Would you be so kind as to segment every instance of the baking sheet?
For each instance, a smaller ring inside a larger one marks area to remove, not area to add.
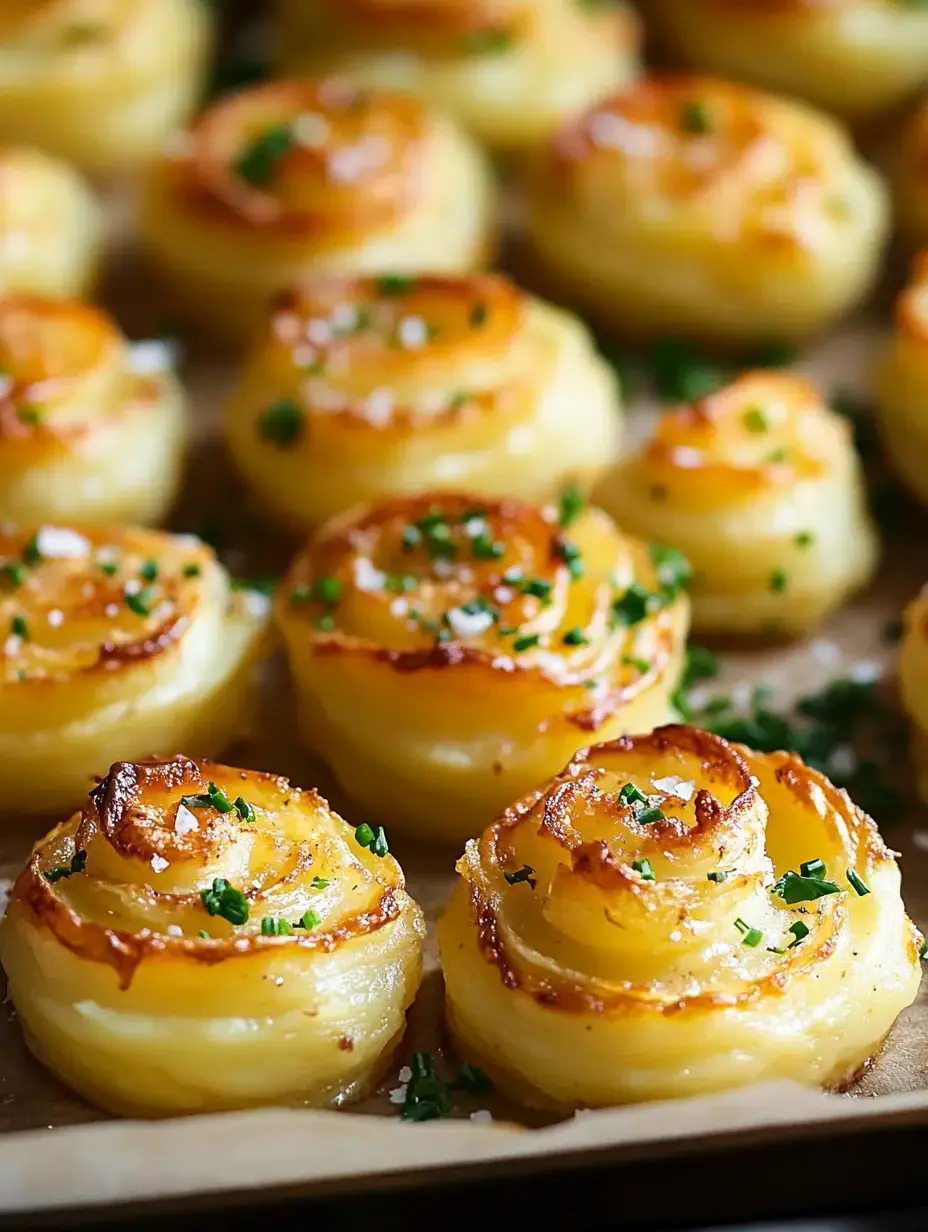
[[[328,1187],[374,1175],[532,1157],[600,1149],[661,1151],[685,1138],[844,1122],[860,1117],[923,1116],[928,1123],[928,981],[915,1005],[903,1014],[872,1067],[848,1094],[830,1096],[782,1082],[706,1098],[579,1114],[555,1124],[489,1096],[460,1095],[454,1121],[410,1125],[399,1121],[399,1073],[413,1049],[429,1049],[451,1071],[441,1032],[441,979],[430,934],[424,985],[410,1016],[409,1031],[387,1079],[374,1098],[350,1112],[264,1110],[155,1123],[117,1122],[101,1116],[46,1074],[27,1054],[10,1004],[0,1004],[0,1213],[298,1184]],[[738,683],[770,685],[777,709],[862,665],[884,674],[884,690],[891,697],[894,652],[883,631],[928,576],[928,518],[906,507],[875,583],[806,642],[790,646],[722,653],[723,672],[710,691],[727,694]],[[236,574],[254,577],[280,574],[294,543],[268,537],[231,480],[215,428],[235,367],[199,360],[187,368],[198,439],[190,464],[192,503],[178,512],[177,527],[216,535],[221,554]],[[299,785],[316,785],[350,821],[351,813],[323,768],[295,743],[285,667],[280,653],[267,669],[258,726],[263,738],[229,754],[228,761],[287,774]],[[799,365],[825,386],[866,390],[872,357],[882,342],[881,327],[864,319],[811,351]],[[903,855],[904,897],[915,922],[928,932],[928,813],[914,808],[904,821],[883,828],[887,842]],[[453,883],[456,850],[431,850],[397,836],[392,846],[407,874],[410,888],[433,923]],[[0,878],[12,878],[43,828],[35,826],[0,835]],[[631,437],[645,433],[656,408],[646,399],[637,399],[630,409]],[[47,1185],[49,1151],[55,1156],[55,1192]]]

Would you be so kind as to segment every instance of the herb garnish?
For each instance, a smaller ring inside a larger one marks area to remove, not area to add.
[[[84,848],[75,852],[68,865],[63,865],[44,871],[43,875],[46,881],[53,884],[59,880],[68,878],[85,870],[87,858],[87,852]]]
[[[525,864],[521,868],[511,872],[504,872],[504,878],[509,885],[515,885],[524,882],[528,883],[532,890],[536,889],[535,869]]]
[[[632,868],[641,875],[642,880],[649,881],[656,881],[656,877],[650,861],[646,858],[633,861]]]
[[[421,1122],[449,1116],[454,1111],[449,1085],[437,1077],[430,1054],[426,1052],[414,1052],[410,1060],[411,1077],[407,1085],[401,1119],[406,1121]]]
[[[125,600],[127,607],[136,614],[143,617],[150,615],[152,610],[155,605],[157,592],[155,587],[149,586],[136,592],[126,593]]]
[[[562,644],[570,646],[583,646],[589,644],[589,640],[579,626],[577,626],[567,631],[562,637]]]
[[[200,794],[181,795],[181,802],[186,808],[195,809],[212,807],[224,815],[238,808],[238,800],[234,805],[223,791],[210,780],[206,793]],[[254,820],[246,817],[240,812],[243,820]]]
[[[277,172],[279,162],[296,143],[292,127],[288,123],[269,127],[255,137],[244,149],[234,164],[235,173],[253,187],[265,187],[271,183]]]
[[[841,892],[840,887],[834,882],[825,879],[825,865],[821,860],[815,860],[800,865],[800,874],[790,869],[771,887],[771,894],[781,897],[787,905],[794,905],[801,902],[810,901],[829,895]]]
[[[28,575],[28,571],[26,567],[19,563],[8,563],[0,567],[0,584],[4,584],[8,583],[11,587],[17,588],[24,583]]]
[[[379,826],[375,830],[365,822],[355,829],[355,838],[359,845],[370,849],[373,855],[383,858],[389,853],[388,841],[383,827]]]
[[[583,496],[578,487],[571,485],[562,492],[559,499],[558,523],[560,527],[567,528],[576,520],[585,507],[585,502]]]
[[[618,798],[623,805],[629,805],[635,803],[647,803],[648,797],[635,785],[629,782],[624,785],[620,790],[618,794]]]
[[[385,274],[378,277],[376,281],[378,293],[382,296],[399,296],[415,288],[417,280],[414,276],[394,274]]]
[[[302,408],[290,398],[281,398],[270,406],[263,414],[259,422],[259,433],[261,438],[270,442],[279,448],[286,449],[296,444],[303,434],[305,417]]]
[[[256,817],[255,810],[252,804],[244,799],[241,795],[234,800],[234,808],[243,822],[253,823]]]
[[[742,934],[742,939],[741,944],[746,945],[752,948],[756,948],[763,939],[763,931],[748,925],[743,919],[737,918],[734,923],[735,928]]]
[[[11,633],[25,642],[30,640],[30,635],[27,623],[25,619],[22,615],[18,614],[11,620]]]
[[[291,925],[286,919],[264,916],[261,921],[261,934],[265,936],[284,936],[291,935],[293,930]]]
[[[849,882],[854,889],[858,896],[864,896],[870,893],[870,889],[854,869],[847,869],[847,878]]]
[[[233,925],[243,925],[249,920],[249,903],[244,893],[236,889],[224,878],[214,878],[211,888],[202,890],[200,894],[204,906],[210,916],[220,916]]]
[[[691,99],[683,102],[680,107],[679,116],[681,127],[686,131],[693,134],[703,135],[711,131],[712,126],[709,108],[705,102]]]
[[[759,434],[767,431],[770,425],[767,417],[762,408],[758,406],[754,406],[747,409],[742,416],[743,422],[748,431]]]

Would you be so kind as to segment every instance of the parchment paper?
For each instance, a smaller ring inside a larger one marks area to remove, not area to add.
[[[388,1092],[401,1086],[398,1074],[413,1049],[426,1048],[448,1066],[441,1031],[441,979],[430,935],[425,979],[401,1051],[376,1098],[350,1112],[270,1110],[149,1123],[109,1121],[51,1078],[26,1052],[11,1005],[0,1004],[0,1213],[300,1183],[328,1186],[359,1176],[525,1157],[579,1151],[610,1146],[623,1151],[730,1132],[845,1121],[859,1117],[928,1116],[928,988],[901,1018],[869,1072],[846,1095],[826,1095],[782,1082],[711,1097],[579,1115],[554,1125],[490,1096],[459,1096],[455,1121],[404,1125]],[[891,693],[895,649],[884,640],[884,628],[928,577],[928,518],[909,508],[875,583],[805,643],[761,650],[733,650],[723,653],[723,674],[710,690],[725,694],[738,682],[773,686],[777,708],[863,663],[879,665]],[[249,508],[242,484],[230,475],[216,431],[217,417],[236,366],[200,359],[186,370],[198,436],[176,528],[218,534],[220,553],[237,575],[278,576],[295,545],[269,535]],[[229,752],[225,761],[286,774],[297,784],[317,786],[350,821],[353,816],[324,769],[295,743],[285,666],[280,653],[268,670],[259,719],[262,739]],[[866,388],[872,355],[881,344],[881,329],[870,320],[855,324],[811,351],[799,366],[830,388]],[[883,831],[889,843],[903,855],[905,901],[914,920],[928,932],[928,811],[913,809],[907,819]],[[395,835],[391,843],[407,874],[410,889],[433,923],[453,883],[456,850],[433,850]],[[0,835],[0,878],[12,878],[44,827],[37,824]],[[146,331],[137,296],[122,303],[119,319],[139,337]],[[645,432],[655,407],[639,398],[629,411],[632,438]],[[132,286],[131,262],[122,261],[119,283]],[[55,1191],[48,1186],[48,1151],[55,1155]]]

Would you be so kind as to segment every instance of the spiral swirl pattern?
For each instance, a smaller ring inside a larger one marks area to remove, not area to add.
[[[249,704],[251,665],[265,648],[268,601],[252,592],[231,592],[228,575],[200,540],[123,527],[75,528],[46,525],[32,531],[0,530],[0,772],[4,784],[3,813],[36,813],[73,807],[119,750],[138,757],[180,739],[217,752],[243,733]]]
[[[649,729],[670,714],[669,696],[678,676],[688,620],[685,561],[622,535],[600,510],[533,506],[512,500],[488,501],[459,494],[426,494],[352,511],[324,526],[294,563],[277,600],[277,613],[302,699],[304,737],[332,766],[345,789],[375,818],[427,835],[459,839],[475,832],[507,799],[543,779],[591,733]]]
[[[284,778],[181,758],[115,764],[82,811],[56,828],[38,847],[17,881],[0,935],[0,954],[30,1047],[47,1066],[86,1097],[112,1111],[153,1116],[281,1102],[334,1106],[365,1094],[400,1037],[421,974],[422,917],[393,858],[368,849],[315,792],[292,788]]]
[[[13,140],[45,149],[96,174],[109,176],[139,169],[155,157],[164,141],[196,107],[209,48],[211,23],[206,7],[196,0],[5,0],[0,13],[0,141]]]
[[[50,520],[102,523],[113,520],[147,523],[161,520],[173,500],[179,482],[186,437],[184,395],[167,361],[156,371],[137,365],[137,352],[125,342],[114,322],[103,311],[75,301],[25,295],[0,297],[0,522],[27,524]]]
[[[877,380],[877,420],[886,454],[899,477],[922,504],[928,504],[928,249],[915,258],[909,283],[897,300],[893,335],[886,350],[878,361]]]
[[[657,39],[682,60],[697,69],[801,97],[838,114],[856,118],[883,111],[904,100],[928,80],[928,18],[918,5],[888,0],[648,0]]]
[[[572,0],[454,0],[438,4],[421,0],[327,0],[308,6],[299,0],[283,0],[280,6],[280,55],[284,71],[295,75],[333,71],[367,87],[403,89],[461,120],[479,139],[499,152],[518,153],[538,144],[562,121],[603,95],[630,82],[638,69],[639,23],[628,4],[589,5]]]
[[[531,257],[543,282],[555,284],[614,328],[640,334],[678,333],[740,343],[799,337],[823,325],[862,296],[871,283],[887,227],[886,192],[877,174],[857,160],[846,133],[830,120],[800,104],[706,77],[651,77],[607,99],[562,129],[532,175],[528,226]]]
[[[689,557],[694,569],[693,595],[695,627],[710,632],[802,634],[870,577],[878,555],[878,538],[868,513],[862,475],[847,419],[826,408],[814,384],[792,373],[751,371],[715,393],[665,414],[639,453],[625,456],[599,486],[596,497],[627,531],[676,545]]]
[[[488,255],[491,192],[488,169],[477,148],[448,121],[431,115],[414,99],[401,93],[367,91],[335,78],[310,82],[280,81],[226,97],[201,116],[184,142],[163,159],[147,187],[141,226],[144,240],[186,319],[221,337],[237,340],[255,336],[271,296],[313,273],[398,269],[471,269]]]
[[[871,821],[823,777],[789,753],[757,754],[695,729],[673,726],[580,751],[559,776],[503,813],[459,861],[460,882],[438,928],[450,1026],[456,1040],[510,1095],[537,1106],[590,1106],[695,1094],[779,1076],[829,1085],[844,1083],[866,1062],[919,986],[919,935],[903,911],[897,866]]]
[[[585,328],[572,317],[521,292],[502,275],[421,277],[389,275],[369,279],[323,278],[282,296],[228,411],[227,432],[236,463],[258,490],[263,503],[281,519],[308,528],[352,505],[399,493],[457,486],[486,495],[552,499],[571,482],[586,490],[617,450],[620,426],[618,394],[610,369],[596,354]]]

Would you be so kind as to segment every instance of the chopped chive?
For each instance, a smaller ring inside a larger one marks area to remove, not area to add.
[[[765,433],[770,427],[769,421],[762,408],[755,406],[745,411],[742,418],[745,426],[747,430],[753,433]]]
[[[794,905],[801,902],[814,900],[821,897],[841,892],[838,885],[819,876],[804,876],[791,870],[781,877],[770,890],[771,894],[781,897],[787,905]]]
[[[0,567],[0,584],[7,583],[14,588],[18,587],[24,583],[28,576],[28,570],[23,564],[15,563],[8,563]]]
[[[847,878],[849,882],[859,896],[864,896],[870,893],[870,889],[853,868],[847,871]]]
[[[690,99],[681,103],[679,111],[679,119],[681,127],[687,132],[700,135],[710,132],[712,127],[710,111],[706,103],[700,100]]]
[[[794,542],[797,547],[801,549],[811,546],[814,541],[814,536],[812,532],[808,531],[801,531],[796,534],[794,538]]]
[[[656,805],[642,810],[635,814],[634,821],[639,824],[649,824],[660,820],[664,820],[665,816],[662,809]]]
[[[259,422],[259,434],[262,439],[270,442],[280,449],[286,449],[296,444],[304,433],[304,412],[298,404],[289,398],[281,398],[264,412]]]
[[[137,592],[126,594],[125,598],[126,606],[136,614],[144,617],[150,615],[156,600],[156,592],[154,587],[147,587]]]
[[[566,564],[571,578],[576,581],[583,576],[584,568],[580,549],[574,542],[562,541],[557,546],[556,551],[558,556]]]
[[[478,559],[493,560],[502,558],[505,554],[505,544],[494,541],[489,531],[484,531],[472,539],[471,546],[474,557]]]
[[[114,576],[118,571],[119,566],[116,562],[106,561],[100,563],[99,568],[102,573],[107,576]]]
[[[386,274],[378,277],[376,281],[378,293],[382,296],[396,296],[401,295],[415,288],[417,280],[412,276],[393,274]]]
[[[355,829],[355,838],[359,845],[369,849],[375,855],[382,858],[388,854],[389,850],[386,834],[382,826],[374,830],[368,823],[363,823]]]
[[[571,485],[561,493],[559,500],[559,508],[558,523],[563,528],[569,527],[577,518],[583,510],[585,503],[583,496],[578,487]]]
[[[335,627],[335,621],[333,616],[327,613],[319,616],[315,621],[315,625],[320,631],[327,632],[333,631]]]
[[[539,599],[543,604],[549,603],[551,599],[552,583],[542,578],[535,577],[522,583],[521,590],[524,595],[535,597]]]
[[[725,870],[717,870],[707,874],[707,878],[710,882],[717,883],[721,883],[725,881],[729,875],[729,871]]]
[[[200,891],[201,901],[210,916],[219,916],[234,925],[244,925],[249,919],[249,903],[244,893],[236,889],[224,878],[214,878],[211,888]]]
[[[809,935],[810,931],[809,927],[802,921],[797,921],[790,925],[789,931],[793,934],[795,939],[788,948],[792,948],[797,945]]]
[[[211,939],[211,934],[205,929],[200,929],[198,932],[198,937],[202,939]]]
[[[563,644],[571,646],[578,646],[589,645],[589,640],[578,625],[565,633],[562,638]]]
[[[534,875],[535,869],[527,864],[512,872],[505,872],[504,877],[507,883],[511,885],[515,885],[524,882],[528,883],[531,889],[534,890],[537,883]]]
[[[292,927],[286,919],[264,916],[261,921],[261,934],[267,936],[284,936],[292,934]]]
[[[788,577],[786,573],[783,569],[778,568],[772,571],[769,581],[769,586],[772,593],[782,593],[787,589]]]
[[[254,822],[256,817],[255,810],[252,804],[240,796],[234,800],[234,809],[242,820],[249,823]]]
[[[194,809],[211,807],[223,814],[229,813],[238,807],[237,803],[233,804],[223,790],[217,787],[215,783],[209,781],[207,792],[200,794],[186,794],[181,796],[181,802],[186,808]],[[247,818],[243,816],[243,820],[251,820],[254,818]]]
[[[35,566],[43,559],[38,545],[39,539],[38,532],[35,532],[27,542],[23,550],[22,557],[24,563],[31,566]]]
[[[803,877],[809,877],[821,879],[824,878],[826,871],[826,864],[820,859],[816,858],[811,861],[800,863],[800,875]]]
[[[752,948],[756,948],[763,939],[763,932],[756,928],[750,926],[740,918],[735,920],[735,926],[738,931],[743,934],[741,944],[746,945]]]
[[[330,879],[323,878],[315,875],[309,887],[314,890],[322,890],[328,887],[331,882]]]
[[[485,303],[479,302],[472,307],[470,311],[469,318],[471,326],[475,328],[482,326],[486,321],[488,314],[488,309]]]
[[[148,558],[141,566],[139,570],[140,575],[146,582],[154,582],[158,575],[158,567],[157,563],[154,559]]]
[[[87,858],[87,851],[81,848],[73,855],[69,864],[56,867],[43,873],[45,880],[53,884],[59,880],[68,878],[85,870]]]
[[[635,803],[647,803],[647,796],[635,785],[629,782],[624,785],[618,793],[618,797],[622,804],[627,805]]]
[[[643,880],[648,881],[657,881],[650,861],[646,858],[633,861],[632,868],[639,873]]]
[[[337,605],[342,595],[343,587],[340,579],[330,574],[316,579],[312,586],[312,597],[331,606]]]
[[[200,565],[196,563],[189,563],[184,566],[183,575],[186,578],[193,578],[201,575],[202,569]]]
[[[266,187],[272,182],[277,172],[279,162],[289,151],[296,142],[292,128],[288,123],[270,126],[251,140],[239,156],[234,165],[235,173],[247,183],[255,187]]]
[[[313,909],[307,909],[303,914],[299,922],[296,926],[307,930],[317,927],[321,922],[321,917],[319,913]]]
[[[13,617],[11,624],[11,631],[14,636],[18,637],[24,641],[30,641],[30,635],[27,623],[25,619],[22,615],[17,615]]]
[[[540,635],[536,634],[530,634],[515,639],[513,643],[513,650],[518,654],[538,646],[540,641]]]

